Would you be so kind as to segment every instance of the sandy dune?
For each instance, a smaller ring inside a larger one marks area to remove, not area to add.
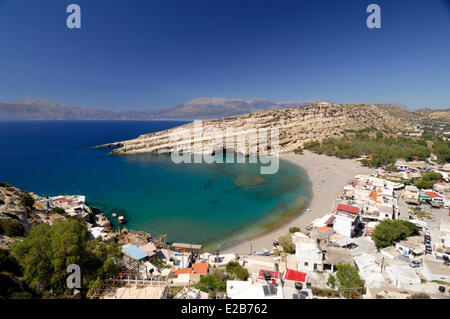
[[[315,219],[333,211],[336,205],[335,200],[344,185],[356,175],[361,174],[373,173],[375,170],[363,167],[359,163],[354,160],[341,159],[320,155],[305,151],[303,155],[291,154],[285,154],[281,155],[282,159],[287,160],[305,169],[312,184],[312,198],[309,207],[310,211],[306,211],[302,213],[277,229],[261,236],[246,241],[242,243],[226,249],[225,252],[231,252],[245,254],[250,253],[251,246],[253,251],[259,252],[264,248],[271,250],[273,240],[278,238],[288,232],[289,227],[298,226],[304,232],[305,226]]]

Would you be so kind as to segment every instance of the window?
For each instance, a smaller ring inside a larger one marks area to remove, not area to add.
[[[305,262],[304,265],[307,266],[308,266],[308,262]]]

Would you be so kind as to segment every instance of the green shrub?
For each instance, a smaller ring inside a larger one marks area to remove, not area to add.
[[[199,289],[205,292],[225,292],[226,290],[226,282],[224,281],[225,277],[222,271],[218,269],[216,269],[213,274],[211,274],[205,275],[201,277],[199,283],[193,286],[197,289]]]
[[[364,165],[378,166],[393,164],[396,158],[404,158],[408,160],[418,159],[423,160],[429,155],[431,151],[424,140],[409,138],[401,136],[384,136],[381,131],[376,133],[376,137],[372,137],[368,134],[361,131],[348,136],[337,138],[332,137],[323,139],[321,142],[317,141],[312,141],[304,144],[304,148],[316,153],[331,156],[336,156],[342,158],[353,158],[358,157],[362,154],[367,154],[371,156],[371,161],[364,160],[360,163]]]
[[[32,294],[28,292],[14,292],[13,294],[12,292],[10,299],[32,299]]]
[[[312,287],[312,291],[313,295],[323,297],[333,298],[337,298],[341,296],[340,295],[338,291],[333,289],[329,289],[323,288]]]
[[[20,264],[23,270],[24,281],[31,287],[41,294],[58,297],[65,297],[68,293],[66,268],[71,264],[78,264],[83,272],[82,285],[85,289],[89,289],[88,296],[105,279],[111,277],[119,271],[121,267],[119,261],[122,256],[120,246],[116,243],[106,243],[88,240],[90,236],[86,224],[71,218],[63,221],[56,221],[52,226],[42,223],[32,227],[30,234],[21,241],[15,241],[10,248],[11,254]]]
[[[0,249],[0,272],[3,272],[12,274],[16,276],[20,276],[22,275],[20,266],[17,261],[17,260],[13,258],[10,254],[8,250],[6,250]]]
[[[50,209],[51,214],[52,213],[56,213],[62,215],[66,215],[66,211],[62,208],[56,207],[54,207]]]
[[[351,299],[359,297],[363,294],[364,290],[364,286],[365,282],[361,278],[356,268],[349,264],[344,264],[340,263],[336,266],[337,270],[336,275],[337,286],[341,294],[347,299]]]
[[[236,278],[240,280],[245,281],[249,278],[249,273],[247,269],[242,266],[237,262],[231,261],[226,266],[226,272]]]
[[[27,192],[29,191],[26,191],[22,194],[21,199],[21,203],[25,208],[30,209],[32,208],[35,202],[34,198]]]
[[[289,229],[289,233],[291,233],[300,232],[300,228],[295,226],[294,227],[290,227]]]
[[[410,299],[430,299],[430,296],[428,294],[424,293],[416,293],[418,294],[414,294],[407,298]]]
[[[23,226],[20,222],[12,220],[1,220],[0,223],[0,234],[2,234],[9,237],[23,236],[25,230]]]
[[[378,250],[385,247],[391,246],[395,242],[417,234],[419,229],[416,225],[408,221],[402,220],[383,220],[376,226],[373,232],[372,237]]]
[[[331,288],[335,288],[336,284],[336,277],[332,274],[330,274],[328,278],[327,283]]]
[[[284,252],[289,253],[295,253],[295,246],[293,243],[292,237],[290,233],[286,234],[286,235],[279,237],[279,240],[280,244],[283,248]]]

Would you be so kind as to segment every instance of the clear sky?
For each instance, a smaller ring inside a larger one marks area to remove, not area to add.
[[[127,0],[0,0],[0,101],[12,101],[25,97],[47,98],[71,105],[114,110],[157,108],[182,104],[196,97],[265,98],[274,101],[290,100],[323,99],[335,102],[369,102],[398,103],[411,107],[450,108],[450,0],[329,0]],[[71,30],[66,27],[66,7],[71,3],[79,4],[82,11],[82,30]],[[368,29],[366,25],[366,8],[372,2],[381,6],[382,29]]]

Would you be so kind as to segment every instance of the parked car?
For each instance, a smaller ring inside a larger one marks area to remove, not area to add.
[[[417,260],[412,260],[409,265],[410,267],[415,268],[420,267],[421,263],[421,261]]]

